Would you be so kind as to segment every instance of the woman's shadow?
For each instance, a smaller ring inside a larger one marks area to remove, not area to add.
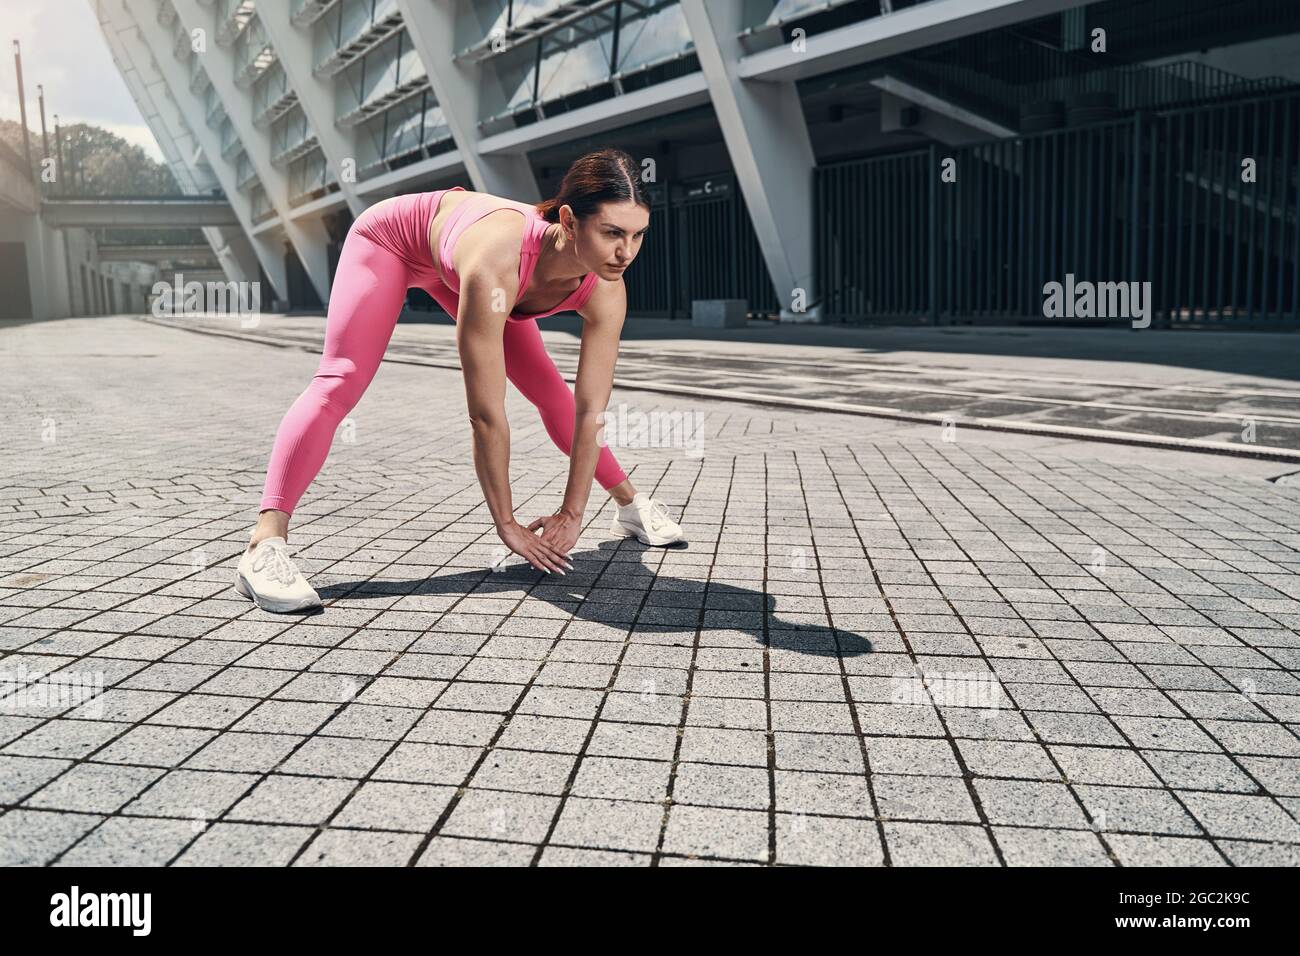
[[[726,583],[669,577],[633,560],[607,561],[601,551],[631,557],[650,549],[627,540],[603,542],[594,551],[572,553],[573,570],[563,576],[543,574],[522,561],[412,580],[362,581],[334,581],[316,588],[326,607],[335,599],[361,600],[408,596],[490,596],[523,591],[587,622],[683,635],[682,645],[692,644],[698,627],[747,633],[758,645],[815,656],[857,656],[873,651],[869,638],[843,629],[781,620],[775,613],[776,597],[765,592]],[[613,593],[622,587],[629,593],[623,600]]]

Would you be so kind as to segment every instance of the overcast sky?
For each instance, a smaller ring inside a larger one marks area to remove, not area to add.
[[[61,123],[86,122],[101,126],[144,148],[155,160],[163,157],[114,64],[96,21],[91,0],[0,0],[0,36],[4,41],[0,70],[0,116],[17,122],[20,118],[11,41],[16,39],[21,43],[29,128],[39,131],[36,84],[44,84],[48,125],[52,128],[54,112],[59,114]]]

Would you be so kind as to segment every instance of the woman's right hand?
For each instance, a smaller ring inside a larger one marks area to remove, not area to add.
[[[498,535],[510,551],[522,557],[535,568],[548,573],[552,571],[565,574],[565,568],[573,570],[567,556],[543,542],[540,536],[513,520],[508,524],[498,528]]]

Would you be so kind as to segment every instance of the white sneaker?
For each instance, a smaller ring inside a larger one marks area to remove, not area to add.
[[[236,590],[264,610],[283,613],[322,607],[321,599],[299,571],[290,556],[284,537],[274,536],[263,539],[252,550],[246,549],[236,568]]]
[[[652,546],[662,546],[686,541],[685,536],[681,527],[672,520],[666,507],[643,492],[638,492],[627,506],[617,506],[610,530],[613,535],[620,537],[635,537],[644,544]]]

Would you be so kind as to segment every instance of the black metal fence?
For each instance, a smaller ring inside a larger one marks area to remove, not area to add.
[[[746,298],[752,313],[773,314],[779,309],[775,291],[734,174],[723,174],[702,179],[653,185],[647,190],[652,201],[650,228],[637,259],[626,280],[629,313],[648,316],[689,317],[693,299]]]
[[[815,170],[815,260],[823,310],[831,321],[907,319],[930,322],[980,320],[1127,320],[1138,316],[1098,314],[1105,306],[1067,303],[1064,315],[1051,312],[1047,283],[1150,283],[1149,316],[1154,325],[1300,326],[1300,93],[1290,92],[1227,102],[952,148],[942,146],[824,166]]]

